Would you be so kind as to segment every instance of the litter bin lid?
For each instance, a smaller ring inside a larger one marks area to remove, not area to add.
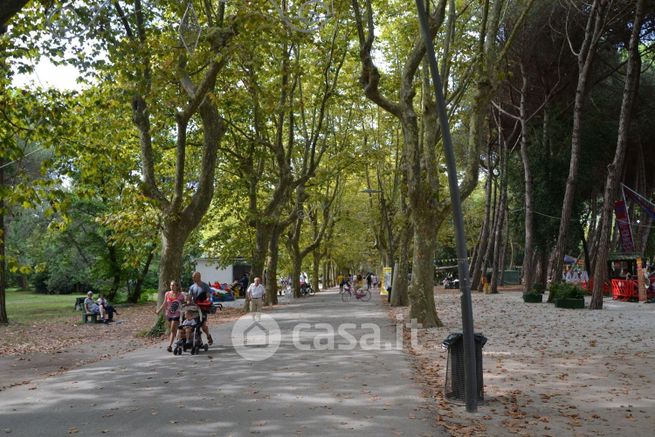
[[[442,349],[446,350],[457,343],[463,339],[463,333],[451,333],[442,343]],[[474,333],[474,342],[482,347],[486,344],[487,338],[483,334],[479,333]]]

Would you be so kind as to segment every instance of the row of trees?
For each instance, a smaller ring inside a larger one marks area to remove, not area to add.
[[[452,253],[450,205],[435,103],[415,14],[407,11],[406,2],[362,0],[311,3],[316,15],[302,15],[306,4],[270,1],[118,1],[34,3],[15,16],[2,40],[3,91],[4,106],[2,169],[12,174],[2,179],[2,217],[9,217],[7,237],[11,251],[5,263],[24,276],[50,272],[48,288],[64,278],[47,253],[71,251],[80,264],[67,267],[81,276],[64,281],[69,285],[95,275],[113,293],[130,283],[130,296],[137,299],[150,268],[157,268],[160,300],[169,281],[187,273],[182,260],[198,253],[218,256],[226,265],[239,255],[251,260],[253,275],[267,274],[267,301],[275,305],[280,267],[297,282],[301,270],[311,270],[315,288],[321,275],[329,286],[338,273],[394,264],[393,305],[410,305],[410,314],[426,327],[440,325],[433,294],[435,256]],[[561,276],[562,254],[587,242],[597,268],[603,267],[612,226],[608,210],[620,179],[648,194],[654,189],[646,167],[652,147],[645,118],[651,108],[654,8],[643,1],[440,0],[428,3],[431,32],[435,40],[461,170],[458,174],[473,255],[471,270],[474,289],[491,268],[491,289],[495,291],[505,266],[523,260],[525,286]],[[29,70],[31,59],[41,56],[77,66],[85,83],[82,92],[19,90],[10,81],[14,71]],[[4,311],[4,277],[0,279],[0,308]],[[26,237],[39,241],[27,256]],[[604,200],[598,181],[608,179]],[[615,176],[605,177],[611,159]],[[649,233],[639,234],[645,248]]]

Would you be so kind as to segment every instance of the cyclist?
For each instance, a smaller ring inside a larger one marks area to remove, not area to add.
[[[356,276],[356,280],[354,286],[354,291],[357,292],[361,289],[363,288],[363,278],[361,274],[359,274]]]

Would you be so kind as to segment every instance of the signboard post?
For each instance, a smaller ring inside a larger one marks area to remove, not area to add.
[[[388,294],[387,287],[392,285],[392,267],[383,267],[383,274],[381,280],[380,296],[387,296]]]
[[[647,294],[646,290],[645,279],[642,264],[642,260],[640,256],[636,261],[637,269],[638,294],[638,298],[639,302],[645,302],[647,299]]]

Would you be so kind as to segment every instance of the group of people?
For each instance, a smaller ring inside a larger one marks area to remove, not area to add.
[[[114,314],[118,315],[118,312],[108,302],[103,295],[104,294],[100,294],[96,302],[93,297],[93,291],[88,291],[87,296],[84,301],[84,309],[86,314],[100,316],[102,323],[108,323],[113,321],[113,316]]]
[[[166,292],[162,303],[156,310],[156,315],[164,311],[164,315],[169,325],[170,333],[167,351],[172,353],[174,340],[183,338],[189,343],[194,330],[199,324],[207,339],[207,345],[213,345],[213,339],[209,331],[207,319],[208,310],[202,308],[205,302],[211,302],[211,291],[209,285],[202,281],[201,272],[194,272],[192,276],[193,282],[186,293],[182,292],[179,283],[175,280],[171,281],[170,290]],[[252,313],[255,320],[259,320],[265,291],[259,277],[255,277],[254,282],[247,287],[246,297],[250,300]],[[200,307],[200,312],[195,308]]]
[[[573,283],[582,283],[586,282],[590,279],[586,270],[582,270],[578,268],[570,268],[564,271],[562,275],[562,279],[566,282]]]
[[[193,307],[190,305],[197,305],[208,301],[211,302],[211,291],[209,285],[202,281],[200,272],[195,272],[192,276],[193,283],[189,288],[187,293],[182,292],[179,284],[176,280],[170,281],[170,290],[166,292],[162,303],[156,310],[157,315],[164,309],[164,315],[169,324],[170,333],[169,338],[168,352],[173,352],[173,343],[177,338],[181,339],[183,335],[187,342],[190,341],[194,329],[200,324],[202,330],[205,334],[209,345],[213,345],[213,339],[209,331],[207,320],[207,311],[202,309],[198,312],[197,306]]]
[[[377,288],[379,285],[379,281],[377,275],[373,273],[369,272],[364,276],[363,274],[351,275],[338,275],[337,281],[340,287],[340,291],[343,291],[345,285],[353,286],[357,290],[364,287],[364,278],[366,282],[366,287],[369,291],[372,288]]]

